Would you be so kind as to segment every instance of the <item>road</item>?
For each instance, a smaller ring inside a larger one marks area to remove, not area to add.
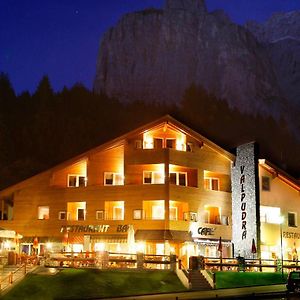
[[[114,300],[164,300],[176,300],[203,299],[220,299],[224,298],[231,299],[236,299],[248,297],[251,297],[251,299],[255,298],[266,299],[276,299],[277,295],[281,299],[294,299],[294,298],[286,298],[286,286],[282,284],[280,285],[259,286],[253,287],[247,287],[231,289],[224,289],[204,291],[199,291],[175,293],[162,294],[137,296],[114,298]],[[299,299],[299,297],[295,298],[296,299]]]

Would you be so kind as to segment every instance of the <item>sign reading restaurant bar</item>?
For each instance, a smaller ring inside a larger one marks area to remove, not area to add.
[[[232,168],[232,241],[234,245],[234,255],[237,256],[239,255],[248,258],[253,257],[252,248],[252,240],[254,240],[257,246],[258,236],[258,211],[259,204],[257,198],[257,189],[256,182],[258,174],[257,173],[257,163],[255,155],[255,144],[252,143],[242,145],[237,148],[237,154],[235,164]]]
[[[108,225],[68,225],[64,226],[61,226],[61,228],[60,232],[64,232],[83,233],[101,233],[108,232],[112,226]],[[116,228],[116,232],[121,233],[125,233],[128,231],[129,227],[129,225],[117,225]]]

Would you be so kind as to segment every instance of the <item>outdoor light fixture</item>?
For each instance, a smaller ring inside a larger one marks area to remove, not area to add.
[[[11,245],[11,242],[9,241],[5,241],[3,245],[4,247],[4,249],[10,249]]]
[[[48,242],[47,244],[46,242],[46,246],[47,250],[51,250],[52,248],[52,243]]]

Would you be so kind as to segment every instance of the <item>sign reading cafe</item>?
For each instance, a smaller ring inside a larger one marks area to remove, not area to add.
[[[258,237],[258,212],[257,206],[258,204],[256,188],[257,170],[255,151],[255,144],[251,143],[242,145],[237,148],[237,154],[235,164],[232,168],[232,241],[234,245],[234,255],[237,256],[239,255],[247,258],[253,257],[252,251],[252,239],[257,243]]]

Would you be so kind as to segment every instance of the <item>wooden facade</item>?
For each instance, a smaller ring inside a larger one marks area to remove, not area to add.
[[[17,232],[22,235],[20,251],[31,251],[34,238],[39,240],[39,252],[43,252],[48,242],[54,244],[56,250],[66,249],[88,251],[106,250],[111,251],[129,251],[128,242],[129,228],[133,228],[135,233],[135,250],[153,254],[168,254],[172,251],[185,262],[192,255],[219,256],[217,249],[218,239],[222,237],[224,249],[223,256],[231,257],[232,208],[231,203],[231,167],[236,157],[169,116],[166,116],[102,145],[90,150],[51,169],[1,191],[0,196],[1,206],[0,227]],[[272,193],[268,193],[260,188],[261,205],[281,207],[284,197],[292,197],[291,208],[284,207],[283,212],[297,212],[298,208],[299,185],[283,174],[279,181],[269,163],[260,161],[260,185],[263,176],[272,178]],[[261,224],[263,238],[273,225]],[[292,184],[282,187],[284,179]],[[262,243],[263,250],[268,248],[266,243]],[[292,231],[298,233],[295,226]]]

